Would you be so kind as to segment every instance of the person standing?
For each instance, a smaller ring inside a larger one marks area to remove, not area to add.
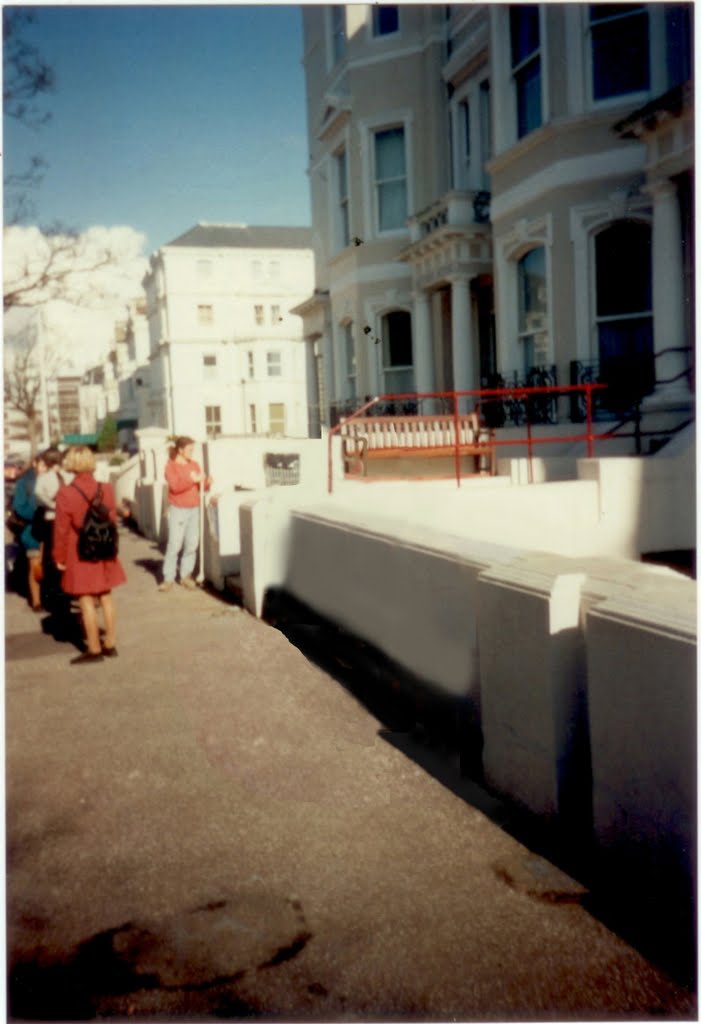
[[[31,609],[36,612],[42,612],[40,587],[41,583],[41,538],[35,535],[33,529],[37,508],[36,487],[39,477],[44,474],[47,468],[42,455],[37,455],[30,466],[16,481],[11,507],[16,516],[25,524],[21,529],[18,538],[22,560],[26,562],[28,599]]]
[[[192,457],[195,441],[187,436],[176,437],[165,471],[165,476],[168,487],[168,537],[163,566],[163,579],[158,588],[159,592],[167,592],[171,590],[175,581],[180,557],[179,577],[181,585],[187,589],[194,589],[196,584],[192,576],[195,564],[199,539],[200,519],[200,488],[209,489],[211,481],[202,471],[199,465]]]
[[[116,614],[111,591],[127,579],[118,557],[94,562],[83,561],[79,558],[78,545],[79,532],[90,504],[101,487],[101,502],[108,509],[110,518],[116,525],[117,511],[113,489],[109,483],[98,483],[94,476],[96,461],[93,452],[83,445],[68,449],[62,468],[75,475],[71,483],[60,488],[57,494],[53,538],[53,558],[61,574],[63,591],[78,598],[87,649],[70,661],[74,665],[102,661],[104,657],[116,657]],[[96,603],[101,608],[104,622],[104,639],[100,640]]]
[[[73,475],[61,467],[65,455],[57,448],[48,448],[41,455],[48,469],[38,477],[35,492],[38,505],[44,509],[42,540],[43,544],[42,566],[43,570],[42,591],[42,604],[54,620],[53,634],[59,638],[72,636],[70,607],[71,603],[61,586],[61,576],[53,559],[52,551],[56,504],[56,497],[61,486],[70,483]]]

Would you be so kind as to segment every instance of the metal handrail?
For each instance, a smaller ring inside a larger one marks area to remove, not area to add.
[[[491,439],[490,446],[511,446],[525,444],[528,450],[529,470],[529,483],[533,480],[532,462],[534,445],[561,442],[587,441],[587,457],[593,457],[595,440],[606,440],[608,434],[593,434],[592,392],[606,389],[606,384],[586,383],[585,384],[530,387],[485,388],[457,391],[386,394],[372,398],[329,430],[327,456],[328,482],[328,493],[333,491],[332,438],[350,422],[362,416],[364,412],[381,402],[392,402],[451,398],[453,403],[453,415],[455,419],[455,469],[457,486],[461,486],[460,461],[460,445],[458,425],[459,416],[458,403],[461,398],[474,398],[478,400],[474,405],[479,412],[480,399],[524,398],[557,394],[584,393],[586,405],[586,433],[574,435],[560,435],[537,439],[532,436],[530,418],[526,421],[527,439]]]

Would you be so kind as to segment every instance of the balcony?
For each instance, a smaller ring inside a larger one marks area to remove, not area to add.
[[[419,242],[443,228],[467,228],[488,223],[490,193],[483,191],[462,191],[454,190],[446,194],[428,207],[408,219],[411,243]]]

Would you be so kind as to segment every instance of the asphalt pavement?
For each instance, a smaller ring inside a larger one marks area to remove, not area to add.
[[[96,664],[70,666],[76,648],[55,639],[18,595],[6,594],[6,740],[8,988],[10,1019],[192,1020],[254,1018],[325,1021],[696,1019],[696,997],[589,912],[585,888],[499,825],[498,805],[475,787],[450,785],[421,753],[420,737],[389,726],[340,681],[308,658],[280,631],[207,590],[156,592],[161,551],[134,531],[121,530],[121,552],[129,582],[116,590],[119,656]]]

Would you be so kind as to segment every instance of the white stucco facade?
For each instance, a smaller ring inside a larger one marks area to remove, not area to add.
[[[304,20],[311,192],[316,270],[316,296],[299,309],[319,360],[326,423],[375,394],[476,388],[541,375],[537,383],[567,384],[585,375],[619,384],[653,375],[651,388],[676,375],[676,406],[691,405],[688,372],[694,320],[686,312],[693,297],[690,201],[693,119],[689,89],[691,37],[688,5],[650,4],[626,13],[628,24],[586,4],[474,5],[400,5],[382,26],[370,5],[304,7]],[[627,59],[618,59],[623,41],[638,40]],[[645,252],[634,269],[627,252]]]

